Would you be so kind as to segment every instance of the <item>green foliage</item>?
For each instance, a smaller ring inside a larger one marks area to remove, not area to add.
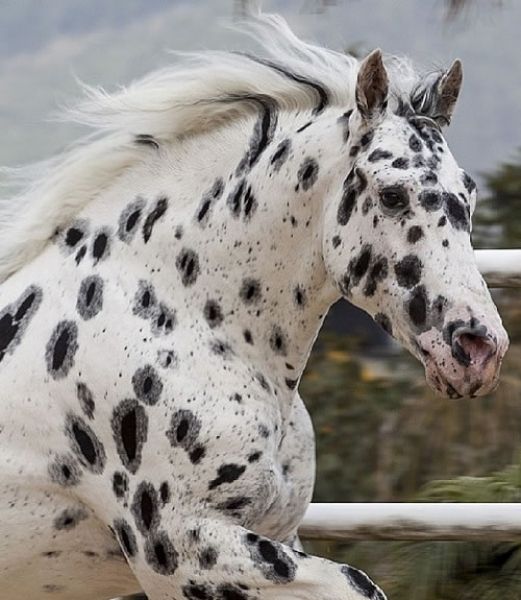
[[[484,176],[485,182],[490,192],[488,196],[480,200],[474,221],[475,225],[474,240],[476,247],[489,248],[514,248],[519,247],[521,236],[521,150],[519,150],[516,157],[512,160],[502,165],[495,171]]]
[[[496,502],[521,502],[521,457],[519,463],[508,467],[503,470],[486,477],[473,477],[465,476],[454,479],[431,482],[424,487],[418,496],[418,501],[433,502],[481,502],[485,503]]]

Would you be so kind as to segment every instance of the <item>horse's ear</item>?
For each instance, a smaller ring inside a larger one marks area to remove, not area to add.
[[[457,100],[461,89],[463,77],[462,64],[460,60],[456,59],[450,68],[440,79],[438,85],[438,97],[436,109],[436,118],[441,118],[447,125],[450,124],[451,119],[454,109]]]
[[[387,106],[389,83],[387,73],[383,63],[381,50],[377,49],[372,52],[363,60],[358,73],[355,96],[358,110],[364,118],[369,119],[383,113]]]

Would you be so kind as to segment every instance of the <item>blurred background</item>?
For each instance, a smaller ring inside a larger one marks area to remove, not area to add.
[[[493,395],[481,399],[450,401],[437,399],[427,390],[422,369],[365,316],[343,302],[334,307],[317,342],[300,389],[311,412],[317,433],[318,473],[315,502],[441,501],[517,502],[521,496],[521,290],[501,290],[493,293],[513,342],[504,365],[501,385]],[[376,46],[395,54],[406,54],[425,67],[448,66],[455,57],[463,59],[465,78],[463,94],[447,138],[458,161],[479,183],[481,196],[473,233],[475,248],[521,248],[521,55],[520,48],[521,2],[511,0],[265,0],[264,10],[282,13],[299,36],[361,57]],[[111,89],[175,60],[166,50],[243,49],[250,44],[221,25],[243,14],[247,1],[233,0],[0,0],[0,164],[13,165],[45,158],[62,149],[81,132],[70,125],[49,121],[48,115],[77,96],[76,78]],[[521,543],[396,543],[384,542],[340,544],[310,543],[308,550],[362,567],[373,576],[393,600],[513,600],[521,598]]]

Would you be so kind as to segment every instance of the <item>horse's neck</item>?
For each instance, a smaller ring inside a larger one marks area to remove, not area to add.
[[[129,202],[141,195],[147,202],[144,218],[152,211],[159,198],[167,198],[168,208],[156,223],[146,244],[141,234],[124,249],[131,255],[138,279],[147,271],[160,274],[151,276],[179,313],[179,319],[204,321],[212,318],[212,314],[204,314],[208,301],[214,302],[215,312],[222,312],[222,320],[211,331],[217,337],[231,345],[236,354],[254,363],[271,375],[284,381],[300,375],[323,318],[336,294],[328,283],[322,257],[323,196],[330,182],[322,175],[306,190],[299,180],[299,171],[306,159],[315,158],[320,161],[319,170],[329,168],[323,156],[318,124],[313,134],[295,133],[304,119],[280,118],[277,132],[252,168],[243,172],[236,170],[249,146],[255,120],[155,152],[151,150],[150,161],[126,179],[123,190],[112,189],[109,210],[103,197],[97,202],[100,212],[116,210],[121,215]],[[271,161],[281,142],[291,139],[291,151],[285,163],[276,170]],[[194,255],[199,266],[186,267]],[[192,274],[186,277],[188,267]]]

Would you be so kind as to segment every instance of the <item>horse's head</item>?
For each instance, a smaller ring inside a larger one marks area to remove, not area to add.
[[[450,397],[482,395],[492,390],[497,382],[501,362],[508,346],[508,338],[487,288],[478,270],[470,240],[471,218],[476,202],[476,186],[470,177],[459,168],[441,133],[441,126],[449,123],[462,81],[461,63],[457,60],[447,72],[427,79],[411,93],[410,102],[390,98],[388,77],[379,51],[374,51],[362,64],[358,73],[355,110],[343,116],[349,121],[351,167],[344,182],[341,200],[328,208],[324,252],[327,268],[344,297],[364,309],[424,364],[428,383],[439,392]]]

